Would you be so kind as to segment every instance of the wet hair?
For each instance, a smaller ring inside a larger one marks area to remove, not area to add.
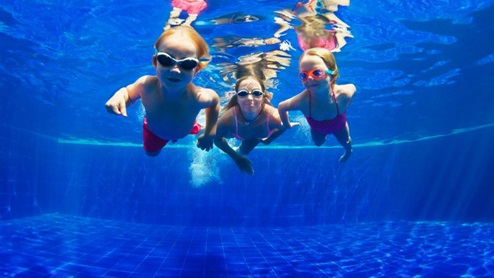
[[[299,32],[303,34],[308,37],[322,37],[326,35],[326,24],[330,23],[330,21],[325,17],[318,14],[318,15],[299,18],[302,24],[300,26],[296,26],[295,29]]]
[[[330,75],[334,78],[332,82],[336,82],[336,80],[339,76],[339,72],[338,69],[334,55],[330,50],[323,48],[311,48],[307,50],[300,56],[299,63],[302,58],[307,55],[317,56],[321,58],[324,62],[328,69],[333,71],[334,72]]]
[[[272,98],[272,93],[266,91],[266,88],[264,82],[260,79],[254,75],[248,75],[244,76],[240,77],[242,78],[237,79],[235,86],[235,92],[237,93],[242,82],[249,79],[253,79],[260,84],[262,92],[264,93],[263,98],[263,103],[269,105],[273,106],[272,105],[270,101]],[[238,105],[238,97],[235,93],[231,98],[227,104],[223,109],[223,111],[226,111],[235,106]]]
[[[262,60],[257,62],[245,64],[237,64],[237,69],[236,76],[240,78],[239,79],[240,81],[241,77],[257,77],[254,79],[261,80],[266,80],[265,74],[264,74],[262,69],[265,65],[265,62],[266,61]],[[263,81],[260,86],[264,86]]]
[[[198,57],[197,57],[200,61],[198,66],[199,70],[205,68],[210,61],[209,48],[205,40],[196,30],[189,26],[185,25],[181,25],[169,29],[165,31],[161,34],[157,40],[154,45],[155,49],[158,50],[163,40],[175,34],[182,34],[190,38],[194,45],[196,46]],[[201,58],[207,58],[202,60]]]

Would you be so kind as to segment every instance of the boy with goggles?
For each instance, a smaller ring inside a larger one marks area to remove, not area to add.
[[[126,108],[140,98],[145,109],[146,114],[143,123],[143,141],[144,149],[149,156],[157,156],[161,150],[170,140],[175,141],[184,137],[189,134],[199,134],[203,127],[195,120],[201,110],[205,109],[206,121],[203,133],[197,137],[197,147],[207,151],[212,149],[215,135],[220,103],[219,97],[213,90],[195,86],[192,81],[199,71],[207,65],[209,54],[208,46],[203,38],[192,28],[188,26],[179,26],[169,29],[162,33],[155,44],[156,53],[153,57],[153,65],[156,71],[156,75],[148,75],[140,77],[136,82],[120,89],[105,104],[107,111],[113,114],[127,116]]]
[[[356,91],[356,87],[352,84],[337,85],[336,80],[339,75],[335,59],[333,54],[330,50],[323,48],[312,48],[305,51],[302,55],[299,61],[299,78],[303,83],[305,90],[291,98],[280,103],[278,107],[279,113],[284,126],[288,129],[294,125],[288,120],[288,111],[295,110],[301,111],[304,115],[310,127],[312,139],[316,146],[320,146],[324,144],[328,134],[333,134],[345,150],[344,154],[340,157],[339,161],[344,162],[348,160],[352,152],[352,142],[350,137],[349,128],[346,117],[346,111]]]

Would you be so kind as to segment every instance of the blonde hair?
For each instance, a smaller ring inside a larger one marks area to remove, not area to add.
[[[235,92],[237,93],[241,83],[246,80],[249,79],[253,79],[260,84],[262,92],[264,93],[263,98],[263,103],[272,106],[270,99],[272,99],[272,93],[266,91],[266,88],[264,82],[256,76],[254,75],[247,75],[245,76],[240,77],[242,78],[237,79],[235,86]],[[238,105],[238,97],[235,93],[231,98],[227,104],[223,109],[223,111],[226,111],[231,108],[237,105]]]
[[[304,56],[309,55],[320,57],[324,62],[328,69],[333,71],[334,72],[330,75],[334,78],[333,82],[336,82],[336,79],[339,77],[339,73],[335,58],[333,53],[329,50],[325,48],[311,48],[307,50],[300,56],[299,62],[300,64],[300,61]]]
[[[198,58],[200,61],[198,67],[199,71],[200,70],[206,67],[210,60],[209,47],[204,39],[196,30],[189,26],[185,25],[181,25],[168,29],[161,34],[157,40],[154,45],[155,49],[158,50],[161,44],[166,38],[171,36],[175,34],[183,34],[187,37],[190,38],[193,43],[197,49]]]

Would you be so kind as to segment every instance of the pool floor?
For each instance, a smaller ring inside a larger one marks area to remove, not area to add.
[[[317,226],[276,228],[226,227],[189,227],[149,225],[79,217],[60,214],[49,214],[34,217],[17,219],[0,222],[0,276],[5,277],[236,277],[384,277],[396,276],[409,277],[494,277],[494,224],[487,223],[413,222],[383,222]]]

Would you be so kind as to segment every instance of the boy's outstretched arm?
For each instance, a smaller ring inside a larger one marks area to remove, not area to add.
[[[137,100],[145,89],[145,85],[148,80],[146,76],[143,76],[134,83],[120,89],[104,104],[108,112],[113,114],[120,115],[127,117],[126,107],[129,106]]]
[[[128,94],[127,88],[123,87],[116,92],[105,104],[105,106],[108,112],[113,114],[120,115],[127,117],[126,107],[132,103]]]
[[[203,150],[210,151],[213,147],[213,143],[216,132],[218,118],[220,107],[220,100],[218,95],[212,90],[211,97],[209,102],[209,106],[205,108],[206,120],[205,132],[197,138],[197,146]]]

